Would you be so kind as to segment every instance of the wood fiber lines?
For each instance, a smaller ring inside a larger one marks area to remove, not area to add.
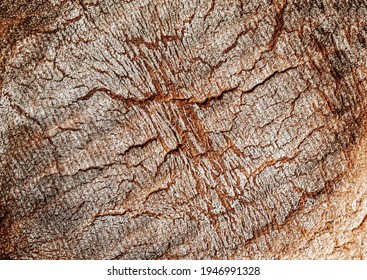
[[[367,1],[327,0],[303,1],[233,1],[221,0],[195,1],[31,0],[2,0],[0,7],[0,258],[23,259],[287,259],[303,258],[366,259],[367,175],[366,113],[367,97]]]

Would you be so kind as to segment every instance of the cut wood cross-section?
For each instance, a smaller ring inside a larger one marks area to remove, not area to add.
[[[217,0],[118,1],[108,0],[2,0],[0,4],[0,259],[353,259],[367,259],[367,2],[356,0],[274,1],[258,0],[237,1]]]

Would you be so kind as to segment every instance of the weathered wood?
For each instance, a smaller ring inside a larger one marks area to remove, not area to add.
[[[0,6],[0,257],[19,259],[62,259],[287,258],[366,258],[367,197],[366,149],[367,1],[327,0],[303,1],[230,1],[224,0],[190,1],[36,0],[2,0]]]

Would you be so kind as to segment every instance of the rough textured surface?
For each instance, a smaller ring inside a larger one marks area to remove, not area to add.
[[[228,1],[224,0],[196,1],[31,0],[2,0],[0,7],[0,258],[102,259],[245,258],[314,258],[365,259],[367,255],[367,146],[366,142],[367,66],[367,1],[327,0],[303,1]]]

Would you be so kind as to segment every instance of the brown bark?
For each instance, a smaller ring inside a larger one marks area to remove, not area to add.
[[[0,3],[0,258],[25,259],[160,259],[317,258],[366,259],[367,200],[366,145],[367,1],[327,0],[303,1],[231,1],[223,0],[193,1],[31,0],[5,0]]]

